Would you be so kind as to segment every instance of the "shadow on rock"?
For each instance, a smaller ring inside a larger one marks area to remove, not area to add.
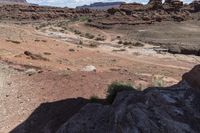
[[[64,123],[69,119],[76,113],[85,105],[90,102],[89,101],[89,100],[81,98],[76,98],[78,99],[68,99],[66,100],[49,103],[44,103],[39,106],[30,116],[28,119],[11,131],[11,133],[39,133],[46,132],[50,133],[51,132],[56,132],[57,129]]]

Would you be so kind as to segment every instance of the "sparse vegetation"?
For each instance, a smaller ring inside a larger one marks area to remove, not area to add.
[[[131,91],[135,90],[132,86],[131,84],[126,84],[122,82],[114,82],[110,85],[109,86],[107,92],[106,100],[110,103],[112,103],[114,100],[118,92],[125,91]]]
[[[129,41],[130,42],[126,41],[122,43],[125,45],[131,45],[133,43]]]
[[[89,33],[85,33],[85,37],[89,39],[91,39],[95,38],[95,36]]]
[[[83,41],[81,39],[79,42],[79,45],[83,45]]]
[[[144,44],[140,42],[135,42],[137,43],[133,43],[132,42],[133,46],[139,47],[143,47],[144,45]]]
[[[118,41],[118,44],[122,44],[123,43],[120,39],[120,41]]]
[[[91,96],[90,98],[90,102],[95,103],[99,102],[100,98],[97,96]]]
[[[79,21],[83,22],[88,21],[90,20],[88,16],[81,16],[79,19]]]
[[[82,34],[79,30],[74,30],[74,33],[79,35]]]
[[[92,43],[88,45],[90,46],[89,47],[95,48],[99,46],[98,45],[97,43]]]
[[[105,38],[103,37],[96,37],[95,40],[98,41],[105,41]]]
[[[165,83],[163,79],[165,77],[161,76],[154,76],[152,80],[152,86],[157,87],[164,87]]]

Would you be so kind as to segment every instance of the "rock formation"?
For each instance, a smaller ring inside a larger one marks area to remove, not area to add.
[[[148,4],[149,8],[154,10],[162,8],[162,0],[150,0]]]
[[[46,20],[61,19],[72,18],[82,16],[83,14],[87,14],[85,15],[90,16],[91,12],[89,9],[72,9],[66,8],[52,7],[44,6],[26,5],[18,5],[12,4],[14,5],[4,5],[0,6],[0,19],[5,19],[10,20],[8,19],[17,20],[21,20],[19,21],[26,20]]]
[[[98,133],[105,133],[103,132],[112,133],[170,133],[199,133],[200,129],[200,102],[199,104],[200,96],[200,64],[193,69],[189,72],[184,75],[182,81],[178,84],[171,87],[165,88],[150,88],[142,92],[136,90],[119,92],[116,97],[112,105],[104,105],[96,103],[88,104],[84,107],[75,115],[71,119],[61,126],[57,133]]]
[[[144,11],[145,8],[143,4],[137,3],[131,3],[127,4],[121,4],[119,8],[122,10],[126,10],[135,11]]]
[[[195,12],[199,12],[200,10],[200,0],[196,0],[191,3],[191,4],[194,9]]]
[[[166,0],[164,4],[163,5],[164,9],[168,11],[172,11],[176,10],[176,11],[180,10],[183,6],[183,2],[180,0]]]

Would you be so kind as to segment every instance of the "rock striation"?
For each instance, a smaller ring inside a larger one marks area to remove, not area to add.
[[[138,91],[136,90],[119,92],[116,97],[114,101],[111,105],[104,105],[96,103],[90,103],[83,107],[80,111],[64,124],[60,127],[57,133],[103,133],[103,132],[110,133],[167,133],[199,133],[200,129],[200,102],[199,104],[200,96],[200,64],[193,69],[189,72],[184,75],[182,81],[178,84],[171,87],[165,88],[150,88],[144,91]]]
[[[91,13],[91,11],[87,9],[72,9],[68,8],[50,7],[46,6],[28,5],[18,5],[14,4],[12,5],[4,5],[0,6],[0,20],[17,20],[21,21],[26,20],[33,20],[31,21],[38,20],[54,20],[70,18],[77,18],[81,16],[85,15],[89,16]]]

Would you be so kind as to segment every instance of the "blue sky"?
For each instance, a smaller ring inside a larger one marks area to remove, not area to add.
[[[145,3],[149,1],[147,0],[27,0],[28,2],[33,3],[34,3],[42,5],[56,6],[63,7],[67,6],[68,7],[74,7],[82,5],[89,4],[96,2],[108,2],[119,1],[132,2],[136,2]],[[184,0],[184,2],[189,2],[192,0]]]

